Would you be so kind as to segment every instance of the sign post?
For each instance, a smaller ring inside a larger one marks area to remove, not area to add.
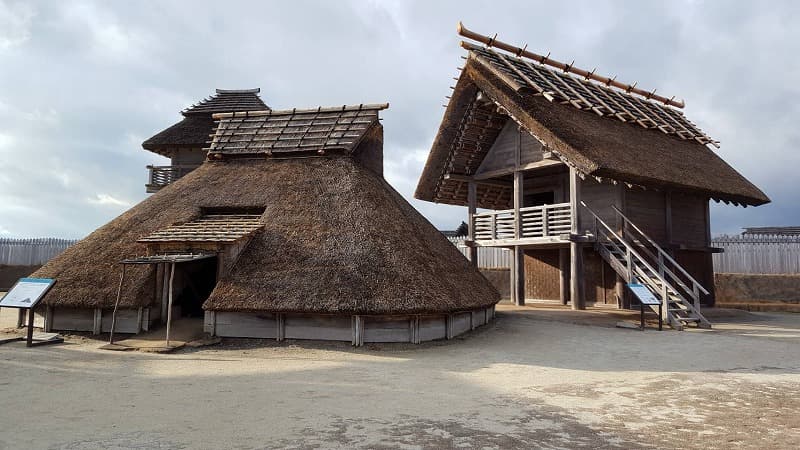
[[[659,301],[647,287],[639,283],[629,283],[627,285],[640,302],[640,326],[641,330],[645,329],[644,309],[646,305],[658,305],[658,328],[661,332],[663,328],[663,305],[661,301]]]
[[[0,301],[0,307],[14,308],[27,311],[27,346],[31,347],[38,344],[63,342],[63,339],[56,339],[33,343],[34,308],[41,299],[54,284],[55,280],[51,279],[37,278],[21,278],[17,282]]]

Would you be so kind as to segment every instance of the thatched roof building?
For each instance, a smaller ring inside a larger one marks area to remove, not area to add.
[[[519,305],[529,300],[559,301],[580,310],[588,304],[626,307],[637,301],[625,285],[643,283],[660,302],[664,319],[676,329],[690,323],[711,326],[699,312],[700,304],[714,305],[712,254],[720,250],[711,246],[709,199],[753,207],[769,202],[768,196],[725,162],[712,148],[719,145],[682,113],[683,102],[576,67],[507,43],[458,26],[459,34],[482,45],[464,41],[461,45],[468,52],[414,195],[418,199],[468,207],[470,256],[476,262],[478,246],[512,248],[512,300]]]
[[[487,322],[500,296],[488,281],[422,216],[382,176],[383,129],[377,114],[389,105],[358,105],[330,108],[248,111],[214,114],[218,123],[204,164],[116,218],[46,264],[34,276],[54,278],[58,281],[42,302],[56,311],[72,308],[110,309],[115,303],[121,260],[147,254],[216,254],[216,284],[200,300],[206,313],[206,330],[218,335],[352,339],[355,344],[370,340],[411,341],[450,336],[466,329]],[[119,300],[120,309],[146,308],[151,321],[163,307],[167,267],[140,264],[128,269]],[[184,269],[183,290],[200,290],[190,270]]]

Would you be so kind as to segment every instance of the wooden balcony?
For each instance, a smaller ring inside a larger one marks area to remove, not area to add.
[[[195,165],[184,165],[162,166],[156,166],[148,165],[149,175],[148,182],[146,185],[146,193],[154,193],[158,191],[162,188],[174,182],[199,166]]]
[[[474,245],[479,246],[502,246],[569,242],[572,225],[571,209],[569,203],[560,203],[547,205],[519,208],[519,218],[515,214],[515,210],[499,210],[473,214],[471,218],[474,234]]]

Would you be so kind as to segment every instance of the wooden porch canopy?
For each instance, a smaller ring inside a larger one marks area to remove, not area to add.
[[[151,255],[128,258],[121,261],[122,269],[117,295],[112,314],[112,320],[110,332],[109,345],[114,344],[114,335],[116,320],[116,315],[122,288],[125,278],[127,265],[139,265],[158,264],[165,263],[170,264],[169,289],[166,330],[165,342],[166,340],[166,347],[169,347],[173,292],[173,285],[175,266],[178,263],[190,262],[218,257],[215,253],[190,253],[188,254],[171,254]]]

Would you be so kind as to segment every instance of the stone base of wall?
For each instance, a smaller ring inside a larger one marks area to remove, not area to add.
[[[779,275],[767,274],[751,274],[717,273],[715,277],[716,307],[743,309],[751,311],[775,311],[800,312],[800,274]]]

